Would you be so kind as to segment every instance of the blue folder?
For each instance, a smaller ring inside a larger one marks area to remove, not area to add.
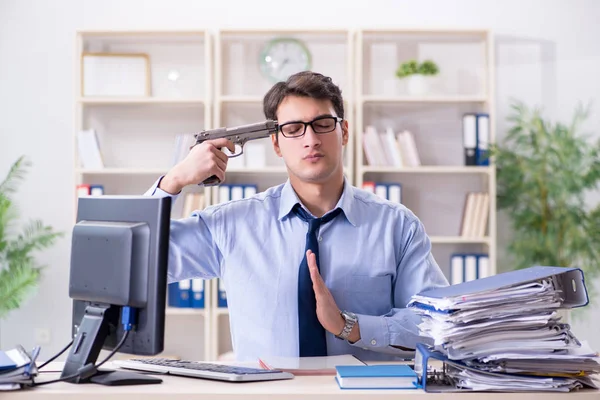
[[[382,365],[345,365],[336,366],[337,375],[336,380],[341,389],[413,389],[417,388],[417,375],[413,369],[409,366],[404,364],[386,364]],[[344,382],[350,379],[352,383],[348,385],[343,384],[340,379]],[[384,383],[390,383],[394,382],[391,386]]]

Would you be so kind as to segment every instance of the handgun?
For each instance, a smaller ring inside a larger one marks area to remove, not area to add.
[[[244,125],[233,127],[224,127],[207,130],[194,134],[196,142],[194,146],[202,143],[208,140],[212,140],[220,138],[226,138],[232,141],[236,147],[240,146],[240,151],[227,156],[231,158],[239,156],[243,153],[243,146],[247,141],[265,138],[276,133],[278,129],[278,125],[277,121],[271,120],[267,120],[263,122]],[[201,182],[205,186],[211,186],[221,184],[220,180],[214,175]]]

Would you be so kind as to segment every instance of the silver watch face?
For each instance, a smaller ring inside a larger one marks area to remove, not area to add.
[[[357,321],[357,317],[356,314],[353,313],[348,311],[343,311],[342,314],[346,320],[351,320],[355,322]]]

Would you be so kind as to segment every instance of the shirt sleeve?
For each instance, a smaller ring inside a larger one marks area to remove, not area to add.
[[[167,281],[169,283],[187,279],[197,278],[208,279],[220,277],[223,258],[222,253],[217,243],[221,233],[222,221],[219,220],[222,214],[215,207],[208,210],[194,211],[189,218],[171,219],[170,226],[169,251]],[[163,177],[161,177],[146,191],[145,196],[159,196],[163,197],[170,196],[174,204],[179,194],[174,195],[162,190],[158,186]]]
[[[172,197],[174,203],[177,198],[179,194],[179,193],[175,194],[171,194],[158,187],[160,183],[164,177],[165,176],[160,176],[155,182],[145,193],[144,195],[147,196],[153,196],[168,197],[166,196]]]
[[[420,336],[418,325],[421,321],[421,317],[406,307],[412,296],[422,291],[433,288],[447,286],[448,282],[431,253],[431,243],[421,222],[415,217],[411,222],[407,217],[408,226],[404,224],[401,246],[399,250],[399,263],[397,267],[398,272],[394,284],[394,307],[386,315],[378,316],[357,314],[361,340],[352,344],[363,349],[403,356],[409,356],[413,353],[417,343],[421,342],[433,345],[432,339],[427,336]],[[410,350],[402,350],[392,346],[399,346]]]

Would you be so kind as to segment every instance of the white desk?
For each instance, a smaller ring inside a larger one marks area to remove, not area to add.
[[[531,399],[564,400],[566,395],[576,400],[600,399],[600,391],[587,390],[566,394],[560,393],[426,393],[421,390],[340,390],[333,376],[297,376],[291,380],[245,383],[234,383],[160,375],[163,380],[161,384],[112,387],[94,384],[73,384],[60,382],[24,390],[9,392],[0,392],[0,400],[37,400],[41,399],[56,400],[94,399],[143,400],[163,399],[168,400],[206,400],[261,399],[274,400],[278,399],[289,400],[308,398],[312,400],[328,400],[333,398],[358,400],[385,399],[403,400],[422,399],[441,400],[470,399],[527,400]],[[58,378],[60,373],[41,373],[37,380],[40,381]],[[43,369],[55,371],[62,369],[62,363],[52,363]],[[112,367],[107,363],[107,368]]]

